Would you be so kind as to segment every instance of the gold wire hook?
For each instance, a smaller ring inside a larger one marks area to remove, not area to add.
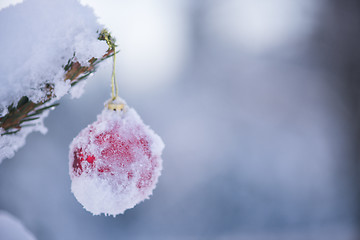
[[[116,59],[116,55],[115,46],[113,49],[114,53],[113,54],[113,64],[112,79],[111,77],[112,81],[112,100],[115,100],[118,95],[118,89],[117,82],[115,76],[115,69]]]
[[[116,63],[116,52],[115,47],[116,47],[115,43],[115,39],[111,37],[110,33],[105,29],[104,28],[101,32],[100,37],[101,39],[105,40],[108,45],[110,50],[113,51],[113,65],[111,81],[111,98],[107,104],[108,109],[116,111],[120,111],[124,109],[125,105],[120,99],[118,96],[118,87],[115,75]]]

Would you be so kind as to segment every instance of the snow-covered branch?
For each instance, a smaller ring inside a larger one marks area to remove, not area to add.
[[[45,134],[47,130],[43,124],[43,120],[48,114],[49,110],[56,106],[59,99],[69,92],[75,98],[82,94],[85,83],[84,79],[88,77],[95,71],[98,64],[115,53],[109,48],[102,35],[103,26],[99,25],[93,11],[88,7],[83,6],[76,0],[55,1],[33,0],[26,0],[22,3],[0,10],[0,31],[3,33],[0,38],[0,50],[1,54],[0,65],[0,144],[0,162],[5,158],[11,158],[17,150],[25,144],[26,136],[35,130]]]

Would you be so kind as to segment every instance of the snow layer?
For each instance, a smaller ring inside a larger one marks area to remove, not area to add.
[[[13,216],[7,212],[3,211],[0,211],[0,239],[7,240],[35,240],[36,238],[24,227],[20,221]]]
[[[114,111],[106,109],[97,117],[97,121],[93,123],[79,133],[74,139],[70,146],[69,159],[69,171],[72,182],[71,188],[77,200],[83,205],[85,209],[96,215],[103,213],[106,215],[115,215],[124,213],[125,210],[132,208],[137,204],[146,199],[151,195],[161,173],[162,165],[161,154],[164,148],[164,144],[160,137],[152,130],[144,124],[139,116],[134,109],[126,107],[125,112]]]
[[[37,131],[43,134],[47,134],[47,129],[44,125],[43,123],[43,119],[48,115],[49,111],[44,111],[46,112],[42,113],[40,118],[36,120],[32,121],[33,126],[29,127],[25,127],[23,128],[17,133],[16,134],[0,136],[0,164],[3,159],[13,157],[15,153],[15,151],[25,145],[26,136],[32,132]],[[0,135],[3,131],[4,130],[0,128]]]
[[[98,35],[97,31],[104,28],[98,24],[93,12],[89,7],[82,6],[77,0],[24,0],[24,2],[1,10],[0,15],[0,63],[0,117],[7,113],[7,106],[18,102],[22,96],[26,96],[35,103],[45,99],[46,93],[40,89],[47,84],[54,84],[55,101],[59,99],[70,90],[70,81],[64,82],[64,67],[72,57],[83,65],[88,65],[88,60],[94,57],[100,58],[107,50],[107,46],[104,42],[97,40]],[[33,131],[45,132],[41,119],[34,127],[28,127],[23,129],[15,135],[8,135],[0,137],[0,161],[5,158],[12,157],[17,149],[24,145],[26,136]],[[83,84],[79,85],[72,93],[72,98],[81,96]]]

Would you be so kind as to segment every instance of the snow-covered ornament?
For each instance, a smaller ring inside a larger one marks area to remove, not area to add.
[[[122,214],[126,210],[133,207],[137,204],[146,199],[151,195],[161,173],[162,165],[161,153],[164,147],[164,144],[160,137],[151,130],[148,126],[144,124],[135,110],[127,106],[125,102],[117,96],[117,85],[115,79],[113,69],[112,86],[112,98],[106,103],[105,108],[97,117],[97,121],[89,125],[84,129],[75,137],[70,145],[69,160],[69,171],[72,182],[71,189],[78,201],[83,205],[85,209],[96,215],[103,213],[106,215],[113,215]],[[114,62],[115,60],[115,50],[114,52]]]

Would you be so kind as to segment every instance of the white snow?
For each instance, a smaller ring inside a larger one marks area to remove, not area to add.
[[[41,88],[47,84],[53,84],[56,100],[67,94],[70,88],[70,81],[64,81],[64,67],[75,53],[75,59],[83,65],[88,65],[88,61],[93,57],[99,58],[104,55],[108,47],[106,43],[97,39],[98,33],[103,27],[97,23],[97,20],[91,8],[83,6],[77,0],[24,0],[22,3],[2,9],[0,13],[0,88],[0,117],[7,113],[7,106],[18,102],[22,96],[26,96],[32,101],[37,103],[45,99],[46,94]],[[33,131],[45,132],[42,121],[43,115],[34,127],[23,128],[17,135],[0,136],[0,162],[5,158],[12,157],[17,149],[24,145],[26,136]],[[79,85],[72,93],[72,97],[78,97],[83,93],[84,83]]]
[[[126,111],[122,112],[104,109],[101,114],[97,116],[97,121],[91,124],[80,132],[70,145],[69,160],[69,171],[72,181],[71,188],[77,200],[83,205],[85,209],[96,215],[103,213],[106,215],[113,215],[122,214],[126,210],[132,208],[137,204],[146,199],[151,195],[161,173],[162,165],[161,154],[164,148],[164,143],[156,133],[143,123],[141,119],[134,109],[126,107]],[[110,147],[112,142],[118,141],[124,143],[138,141],[145,138],[149,143],[149,148],[151,153],[151,157],[145,155],[139,147],[130,144],[127,146],[135,160],[128,164],[129,160],[125,160],[123,149]],[[84,160],[81,165],[83,170],[80,174],[73,168],[76,149],[83,149],[84,157],[92,155],[96,160],[94,161],[95,167]],[[98,169],[102,167],[107,167],[108,165],[112,168],[111,172],[104,174],[99,174]],[[116,140],[112,140],[109,135],[104,135],[104,142],[97,142],[100,135],[110,131]],[[152,172],[151,179],[143,180],[144,172]],[[109,158],[104,154],[109,148],[113,151],[118,151],[118,153],[110,153],[111,157]],[[144,183],[145,187],[140,188],[136,185],[140,183]],[[129,178],[129,173],[133,176]]]
[[[33,236],[33,234],[28,231],[19,220],[7,212],[3,211],[0,211],[0,239],[5,240],[33,240],[37,239]]]
[[[79,98],[84,92],[85,87],[86,83],[86,81],[82,81],[78,82],[75,86],[71,87],[71,89],[69,91],[71,98],[74,99]],[[92,74],[89,75],[92,76]]]
[[[23,127],[18,133],[10,135],[5,135],[0,137],[0,164],[3,159],[8,158],[12,158],[14,155],[16,150],[20,148],[25,145],[26,137],[26,136],[32,132],[36,131],[45,134],[47,133],[47,129],[44,125],[43,123],[43,119],[48,116],[49,111],[45,111],[41,116],[39,119],[32,121],[33,126],[29,127]],[[0,135],[3,131],[4,130],[0,128]]]

